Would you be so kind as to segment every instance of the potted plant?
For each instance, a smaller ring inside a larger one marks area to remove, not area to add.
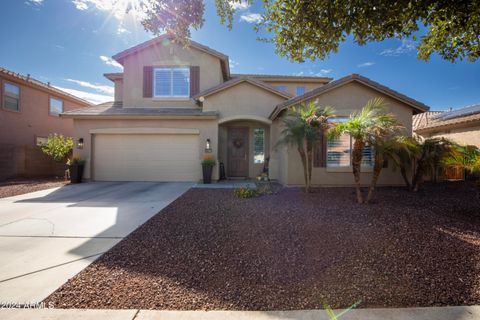
[[[71,158],[73,159],[67,161],[67,165],[69,166],[70,178],[71,183],[81,183],[83,175],[85,160],[83,160],[79,158]]]
[[[202,164],[203,178],[203,183],[206,184],[210,184],[212,175],[213,168],[216,163],[214,159],[213,155],[204,155],[203,159],[201,163]]]

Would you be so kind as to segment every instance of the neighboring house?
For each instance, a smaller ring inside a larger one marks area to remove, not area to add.
[[[253,178],[261,173],[268,158],[270,178],[287,185],[299,185],[303,183],[303,172],[297,149],[289,147],[277,146],[283,127],[283,118],[287,109],[295,104],[313,100],[324,106],[333,106],[337,111],[338,121],[361,109],[369,99],[383,97],[389,109],[407,129],[407,135],[412,133],[412,115],[427,111],[427,106],[359,75],[351,75],[335,81],[325,77],[284,76],[276,75],[246,75],[230,74],[228,56],[193,41],[186,47],[175,44],[165,34],[115,55],[113,59],[124,66],[124,72],[105,74],[115,84],[115,102],[63,113],[61,117],[74,119],[75,139],[83,141],[83,148],[73,152],[87,161],[85,178],[94,180],[145,181],[197,181],[201,179],[200,161],[207,150],[220,162],[224,164],[227,178]],[[351,140],[347,135],[333,142],[323,141],[316,149],[312,182],[317,185],[350,185],[354,183],[350,162]],[[385,185],[402,184],[401,174],[388,167],[382,173],[379,183]],[[371,149],[366,148],[362,183],[369,183],[372,167]],[[213,178],[218,180],[219,172],[217,165]]]
[[[58,164],[42,153],[40,146],[45,143],[49,134],[56,133],[73,136],[73,121],[69,119],[63,119],[58,116],[62,112],[90,106],[88,102],[34,79],[29,76],[24,76],[0,67],[0,179],[18,176],[37,176],[64,175],[65,164]]]
[[[462,145],[474,145],[480,148],[480,104],[469,106],[460,109],[447,111],[428,112],[416,115],[413,116],[413,130],[415,133],[424,137],[443,137]]]

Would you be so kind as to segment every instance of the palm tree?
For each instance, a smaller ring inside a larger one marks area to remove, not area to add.
[[[329,135],[331,139],[337,138],[343,134],[349,134],[354,140],[352,152],[352,167],[356,188],[357,203],[363,203],[363,197],[361,191],[360,184],[361,162],[362,162],[363,150],[367,142],[373,141],[377,137],[387,136],[393,128],[397,126],[397,122],[394,116],[386,111],[386,106],[382,98],[370,99],[360,112],[352,113],[347,121],[335,125],[330,131]]]
[[[408,187],[409,181],[407,177],[405,165],[402,158],[410,153],[412,143],[411,138],[401,135],[391,135],[390,137],[378,138],[371,142],[373,148],[375,153],[373,173],[369,191],[365,202],[369,203],[373,197],[373,193],[382,170],[387,159],[393,161],[394,165],[400,167],[402,174],[402,176],[406,182]]]
[[[416,166],[413,174],[412,185],[412,189],[415,193],[422,187],[424,174],[431,174],[434,180],[436,179],[437,169],[441,163],[442,159],[450,152],[453,145],[452,142],[444,138],[428,138],[423,140],[419,139],[418,142],[418,147],[417,154],[414,155],[414,159]]]
[[[321,108],[317,106],[312,101],[307,105],[303,104],[291,108],[288,112],[284,120],[285,128],[281,134],[281,138],[276,145],[291,145],[297,148],[300,156],[304,172],[305,186],[305,192],[309,192],[311,184],[312,171],[313,165],[313,149],[316,143],[319,139],[326,131],[329,125],[328,119],[334,116],[334,109],[330,107]]]
[[[480,149],[475,146],[468,146],[452,145],[450,151],[445,155],[441,161],[442,167],[455,167],[463,169],[471,173],[480,173]]]

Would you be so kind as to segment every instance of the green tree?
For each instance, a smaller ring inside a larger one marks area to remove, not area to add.
[[[74,141],[72,137],[66,137],[61,134],[56,134],[49,135],[47,143],[42,148],[43,153],[51,157],[58,162],[63,161],[70,154],[73,149]]]
[[[341,43],[351,36],[357,44],[362,45],[372,42],[395,38],[402,39],[412,38],[416,41],[416,32],[426,32],[421,37],[417,47],[419,59],[428,60],[433,53],[437,53],[444,59],[452,62],[465,59],[476,61],[480,55],[480,2],[476,0],[452,1],[433,0],[429,1],[408,0],[394,1],[343,1],[321,0],[263,0],[263,20],[255,26],[257,30],[265,30],[272,35],[264,40],[275,43],[277,53],[294,61],[325,59],[331,52],[337,52]],[[143,23],[146,30],[156,34],[167,32],[174,34],[178,41],[185,43],[190,35],[190,28],[198,29],[203,26],[204,4],[203,0],[148,0],[142,5],[146,14]],[[237,3],[245,2],[251,4],[254,0],[214,0],[221,23],[231,28]]]
[[[406,182],[408,188],[410,189],[410,184],[406,174],[407,170],[403,158],[406,155],[410,155],[412,148],[412,139],[403,135],[396,135],[392,130],[392,134],[388,136],[375,138],[373,141],[369,141],[374,150],[375,155],[374,158],[374,165],[371,183],[369,189],[366,201],[367,204],[372,200],[374,191],[381,172],[384,167],[385,161],[392,160],[395,167],[400,167],[402,176]],[[398,125],[394,130],[399,131],[405,128]]]
[[[413,173],[412,184],[412,189],[415,193],[420,189],[423,184],[425,175],[430,175],[436,182],[437,170],[440,166],[444,157],[449,153],[452,147],[452,142],[444,138],[429,138],[424,140],[420,139],[417,140],[418,145],[416,153],[414,155],[415,169]]]
[[[353,138],[352,161],[352,167],[356,188],[356,195],[358,204],[364,202],[360,184],[361,165],[363,154],[363,150],[366,144],[374,140],[375,138],[387,136],[393,128],[397,126],[397,122],[394,116],[386,111],[386,106],[382,98],[376,98],[368,101],[361,111],[352,113],[347,121],[336,124],[330,131],[329,135],[331,140],[337,138],[343,134],[348,134]]]
[[[310,191],[313,163],[313,152],[315,144],[328,129],[329,125],[328,121],[334,114],[333,108],[329,107],[321,108],[316,106],[315,103],[311,102],[307,105],[304,104],[290,108],[286,116],[283,120],[285,127],[282,131],[280,139],[276,145],[290,145],[295,147],[299,153],[301,160],[304,173],[305,187],[305,193]]]
[[[442,159],[441,161],[441,165],[446,168],[451,167],[461,168],[471,173],[480,173],[480,149],[475,146],[467,146],[453,145],[450,149]]]

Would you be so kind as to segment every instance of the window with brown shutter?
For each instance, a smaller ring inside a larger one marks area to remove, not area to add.
[[[147,98],[151,98],[152,97],[153,87],[153,67],[151,66],[144,66],[143,71],[143,97]]]
[[[321,134],[320,138],[319,139],[314,147],[314,153],[313,166],[316,167],[326,167],[327,142],[327,137],[325,134]]]
[[[199,93],[200,89],[200,67],[198,66],[190,66],[190,97],[194,96]]]

